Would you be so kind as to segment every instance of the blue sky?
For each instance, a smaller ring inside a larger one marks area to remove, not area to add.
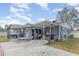
[[[74,7],[79,10],[79,5],[78,4],[70,3],[18,3],[16,4],[12,3],[14,4],[10,3],[0,3],[0,26],[4,27],[6,23],[7,24],[9,25],[10,24],[19,24],[23,25],[21,24],[31,23],[35,23],[41,21],[47,20],[52,21],[56,19],[57,12],[60,11],[65,7],[69,7],[70,8]]]

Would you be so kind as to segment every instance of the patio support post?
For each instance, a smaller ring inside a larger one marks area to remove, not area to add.
[[[43,34],[42,28],[41,27],[41,37]],[[42,40],[42,37],[41,38]]]
[[[49,33],[50,37],[48,40],[49,45],[50,44],[51,36],[51,25],[50,27],[50,35]]]
[[[50,28],[50,40],[51,38],[51,33],[52,31],[50,26]]]
[[[35,38],[35,27],[34,29],[34,40]]]
[[[17,29],[19,30],[15,30],[19,33],[17,35],[19,39],[19,36],[20,38],[21,29]]]
[[[53,27],[54,31],[53,30],[54,34],[53,32],[54,36],[54,41],[55,39],[55,27]]]
[[[59,28],[59,36],[58,40],[60,40],[60,25]]]
[[[7,29],[7,38],[10,39],[9,33],[9,29]]]
[[[25,34],[25,29],[23,27],[23,37],[26,37],[24,36]]]
[[[45,28],[43,24],[43,39],[45,39]]]
[[[23,30],[23,35],[25,38],[25,27]]]

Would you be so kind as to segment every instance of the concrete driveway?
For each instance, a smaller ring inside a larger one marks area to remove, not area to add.
[[[4,52],[0,44],[0,56],[3,56],[4,54]]]
[[[4,55],[7,56],[73,56],[71,55],[75,56],[77,54],[73,54],[62,50],[58,49],[45,45],[44,44],[48,42],[45,40],[32,40],[30,41],[19,41],[13,42],[13,41],[2,43],[1,44],[2,47],[4,51]]]

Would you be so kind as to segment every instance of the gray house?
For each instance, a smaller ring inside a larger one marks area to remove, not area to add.
[[[70,29],[61,25],[48,21],[44,21],[34,24],[18,25],[11,25],[13,24],[6,26],[7,32],[7,37],[10,39],[45,39],[48,40],[46,39],[57,40],[61,40],[62,39],[63,40],[68,39],[69,35],[69,31]]]

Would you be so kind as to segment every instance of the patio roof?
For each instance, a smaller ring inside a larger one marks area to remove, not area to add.
[[[59,25],[54,23],[50,21],[45,20],[47,21],[42,21],[35,24],[33,25],[36,27],[52,27],[57,26]]]
[[[41,28],[46,27],[51,27],[58,26],[58,24],[56,24],[50,21],[44,20],[46,21],[37,22],[39,23],[32,24],[26,23],[28,24],[23,25],[11,24],[6,27],[8,30],[8,28],[11,29],[19,29],[28,28],[26,27],[31,28],[36,28],[43,27]]]
[[[11,24],[10,25],[9,24],[7,28],[14,29],[21,29],[29,27],[30,28],[31,27],[32,28],[33,27],[32,24],[27,24],[23,25]]]

